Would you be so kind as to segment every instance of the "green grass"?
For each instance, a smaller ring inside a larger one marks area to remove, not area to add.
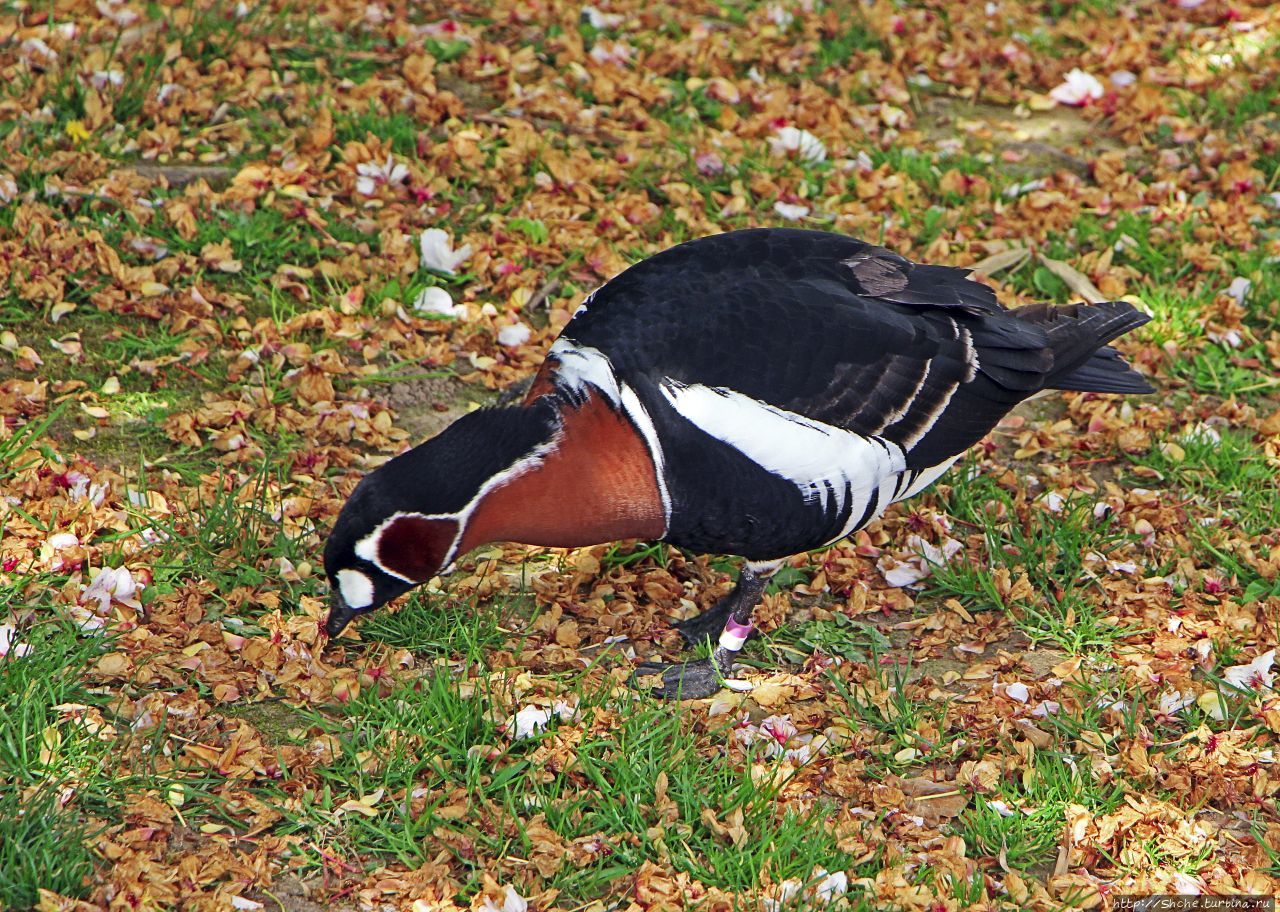
[[[0,657],[0,788],[0,907],[19,909],[35,904],[37,887],[82,896],[82,879],[93,872],[96,862],[87,837],[101,827],[91,820],[109,812],[119,797],[119,782],[99,771],[114,747],[60,707],[76,704],[105,708],[107,699],[90,691],[81,680],[86,667],[104,651],[105,641],[78,634],[73,625],[51,618],[47,598],[29,596],[22,586],[0,587],[0,604],[29,606],[41,620],[22,624],[8,657]],[[18,644],[30,647],[30,654],[18,657]]]
[[[1019,775],[1009,775],[1000,779],[994,793],[975,795],[970,805],[955,822],[954,827],[974,855],[998,857],[1013,870],[1040,872],[1051,866],[1062,840],[1065,812],[1069,805],[1080,805],[1099,815],[1113,810],[1122,800],[1123,792],[1118,783],[1101,784],[1089,771],[1086,758],[1052,751],[1040,751],[1035,754],[1032,764]]]
[[[947,703],[919,699],[907,682],[909,669],[873,648],[868,666],[872,676],[865,682],[846,682],[834,675],[829,676],[831,686],[841,699],[847,727],[856,732],[876,732],[879,736],[875,747],[864,749],[867,758],[875,768],[899,773],[921,764],[951,758],[949,743],[963,735],[958,722]]]
[[[1108,556],[1132,538],[1112,524],[1109,515],[1094,517],[1095,500],[1083,497],[1066,498],[1057,513],[1039,505],[1034,510],[987,475],[971,475],[972,468],[962,467],[952,473],[963,473],[967,481],[953,483],[938,493],[939,504],[965,529],[982,533],[986,555],[974,555],[935,567],[925,590],[930,597],[960,599],[970,610],[1002,606],[1010,610],[1017,625],[1034,643],[1051,642],[1072,653],[1106,648],[1127,631],[1107,620],[1111,612],[1095,574],[1106,576],[1106,568],[1101,562],[1086,562],[1086,554]],[[1006,603],[994,574],[1001,568],[1014,580],[1025,574],[1031,585],[1032,595]]]
[[[417,589],[396,612],[380,611],[360,620],[361,638],[369,642],[406,649],[412,652],[441,657],[463,655],[478,659],[491,650],[501,648],[510,637],[512,625],[526,626],[535,610],[521,599],[480,603],[473,599],[459,599],[444,595],[431,595]]]
[[[210,477],[192,503],[179,505],[171,517],[164,518],[136,515],[132,535],[147,535],[158,543],[153,564],[157,591],[163,592],[185,580],[200,578],[215,581],[219,593],[240,586],[259,586],[270,580],[290,598],[313,587],[314,581],[290,582],[279,578],[279,562],[284,558],[296,564],[315,557],[299,537],[290,535],[280,525],[277,514],[287,465],[276,456],[270,456],[248,474],[223,473]],[[144,479],[137,489],[144,492],[148,490]]]
[[[1189,525],[1189,537],[1208,564],[1217,567],[1216,576],[1225,579],[1234,577],[1243,591],[1243,597],[1251,602],[1280,594],[1280,583],[1262,575],[1254,563],[1246,559],[1236,541],[1260,541],[1275,530],[1275,517],[1280,514],[1280,492],[1274,483],[1275,472],[1260,447],[1243,432],[1222,431],[1218,440],[1202,433],[1183,433],[1172,442],[1182,451],[1182,459],[1173,448],[1159,444],[1137,462],[1157,469],[1173,487],[1195,504],[1195,521]]]

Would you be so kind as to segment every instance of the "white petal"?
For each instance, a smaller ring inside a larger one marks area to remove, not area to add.
[[[827,149],[820,139],[808,131],[790,126],[779,128],[774,137],[769,137],[769,143],[774,155],[785,155],[795,151],[800,158],[811,163],[823,162],[827,157]]]
[[[1020,703],[1026,703],[1029,698],[1029,690],[1027,686],[1020,682],[1015,682],[1007,684],[1003,684],[999,682],[993,682],[993,690],[997,695],[1001,695],[1010,700]]]
[[[1100,82],[1092,75],[1077,68],[1069,72],[1064,82],[1050,91],[1050,97],[1061,104],[1072,106],[1080,106],[1103,96],[1104,90]]]
[[[1276,649],[1274,648],[1260,655],[1251,662],[1229,668],[1224,673],[1225,680],[1241,689],[1254,690],[1269,689],[1274,685],[1275,674],[1271,669],[1274,663]]]
[[[529,738],[546,728],[552,714],[548,711],[542,708],[534,706],[528,706],[518,712],[515,717],[515,725],[512,735],[517,740]]]
[[[4,624],[0,626],[0,657],[8,656],[11,652],[14,657],[22,657],[28,655],[32,648],[29,644],[15,644],[17,629],[12,625]]]
[[[447,233],[440,229],[432,228],[424,231],[420,239],[421,268],[433,269],[451,275],[455,273],[456,268],[472,254],[471,245],[466,245],[455,251]]]
[[[1249,279],[1242,277],[1235,277],[1226,290],[1226,294],[1235,299],[1238,304],[1243,304],[1251,289],[1252,283]]]
[[[452,317],[465,316],[466,309],[464,305],[454,303],[448,291],[439,287],[432,286],[422,290],[412,304],[412,309],[416,312],[426,314],[437,314]]]
[[[797,204],[789,204],[778,200],[774,205],[774,211],[779,215],[788,220],[798,220],[808,215],[810,211],[808,206]]]
[[[518,893],[514,887],[507,885],[505,889],[505,897],[502,909],[502,912],[527,912],[528,905],[527,901]]]
[[[1201,884],[1194,876],[1180,872],[1174,875],[1173,884],[1179,895],[1199,895],[1204,891]]]
[[[518,346],[527,342],[532,334],[529,327],[521,322],[504,326],[497,334],[497,339],[500,344],[510,347]]]
[[[817,884],[815,890],[817,898],[825,903],[829,903],[833,900],[844,895],[848,890],[848,877],[844,872],[838,871],[829,874]]]
[[[1002,817],[1010,817],[1015,815],[1015,811],[1005,802],[997,799],[998,800],[988,800],[988,805]]]

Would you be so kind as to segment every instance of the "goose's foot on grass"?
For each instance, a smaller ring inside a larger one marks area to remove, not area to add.
[[[686,700],[708,698],[721,690],[723,680],[730,668],[727,656],[723,666],[713,657],[679,663],[646,662],[637,665],[629,681],[630,686],[639,690],[647,690],[656,698],[667,700]],[[662,686],[649,686],[643,681],[650,678],[660,678]]]

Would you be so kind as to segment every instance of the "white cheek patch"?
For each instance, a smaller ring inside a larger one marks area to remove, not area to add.
[[[374,594],[374,584],[367,575],[359,571],[348,569],[344,569],[337,572],[337,579],[340,593],[343,599],[350,608],[357,609],[366,608],[373,604]]]

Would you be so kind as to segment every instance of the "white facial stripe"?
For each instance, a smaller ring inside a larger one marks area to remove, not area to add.
[[[354,551],[357,556],[372,563],[385,573],[396,578],[415,585],[419,582],[401,574],[382,563],[379,557],[379,540],[386,529],[398,520],[407,517],[413,517],[429,520],[448,520],[457,524],[457,531],[444,559],[440,572],[446,571],[458,556],[457,550],[465,532],[469,518],[483,498],[496,488],[508,483],[541,463],[549,453],[555,450],[562,441],[558,432],[550,442],[539,447],[530,454],[518,460],[506,469],[490,477],[461,511],[448,514],[425,514],[409,511],[395,512],[355,545]]]
[[[381,534],[386,525],[403,514],[395,514],[391,519],[381,525],[370,534],[357,542],[354,551],[357,556],[374,564],[378,564],[377,544]]]
[[[344,569],[337,572],[337,579],[340,593],[342,598],[349,607],[356,609],[363,609],[372,605],[374,597],[374,585],[367,575],[359,571],[348,569]]]

